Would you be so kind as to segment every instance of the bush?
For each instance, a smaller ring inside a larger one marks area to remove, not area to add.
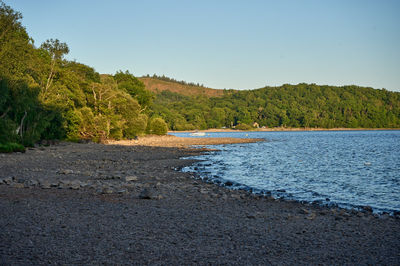
[[[166,122],[161,118],[154,118],[156,119],[152,119],[149,126],[149,133],[151,134],[160,135],[164,135],[167,133],[168,129]]]
[[[5,144],[0,144],[0,153],[4,153],[19,152],[25,152],[25,147],[23,145],[16,143],[7,143]]]
[[[126,126],[124,130],[124,136],[129,139],[133,139],[137,136],[144,135],[146,130],[148,118],[145,114],[140,114],[135,118],[127,121]]]
[[[241,130],[248,131],[253,129],[250,125],[244,124],[238,124],[235,128],[239,130]]]

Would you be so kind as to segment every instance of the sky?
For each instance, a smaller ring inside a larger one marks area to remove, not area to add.
[[[185,0],[109,0],[2,0],[24,16],[22,22],[37,47],[47,39],[56,38],[68,44],[70,52],[65,58],[83,63],[95,68],[97,72],[113,74],[120,70],[127,70],[136,76],[156,74],[205,85],[212,88],[251,89],[285,84],[312,83],[323,85],[358,85],[400,92],[400,1],[396,0],[244,0]]]

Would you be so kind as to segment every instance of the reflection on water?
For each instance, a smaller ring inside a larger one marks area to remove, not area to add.
[[[197,171],[204,178],[222,182],[231,181],[238,187],[251,189],[257,192],[271,193],[276,196],[283,196],[298,200],[315,201],[334,203],[347,207],[370,205],[377,211],[387,211],[400,210],[400,131],[326,131],[314,132],[256,132],[210,133],[209,137],[239,137],[264,138],[267,142],[216,146],[220,151],[197,157],[205,161],[184,169],[184,171]],[[187,136],[186,132],[174,135]]]

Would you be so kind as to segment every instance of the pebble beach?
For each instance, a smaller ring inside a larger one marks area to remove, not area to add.
[[[181,138],[170,136],[151,136],[128,141],[111,142],[107,144],[62,142],[54,145],[31,148],[24,153],[0,154],[0,265],[84,264],[89,265],[112,264],[155,265],[177,264],[192,265],[226,264],[231,265],[276,265],[345,264],[360,265],[371,264],[400,265],[400,216],[386,214],[376,215],[367,208],[360,211],[326,207],[273,198],[204,182],[193,173],[183,173],[178,170],[195,161],[180,158],[207,152],[205,148],[195,148],[191,145],[223,144],[260,141],[256,139],[241,139]]]

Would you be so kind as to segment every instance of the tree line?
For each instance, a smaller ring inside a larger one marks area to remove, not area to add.
[[[287,84],[277,87],[265,87],[260,89],[241,91],[226,90],[222,97],[207,98],[203,96],[189,97],[167,91],[162,92],[156,96],[152,110],[154,114],[163,117],[171,130],[183,130],[228,127],[238,127],[244,129],[250,129],[254,125],[262,127],[331,128],[400,128],[400,93],[357,86],[332,86],[300,83],[296,85]]]
[[[177,83],[183,85],[194,86],[201,87],[205,87],[204,84],[197,83],[191,82],[187,82],[183,80],[176,80],[176,79],[165,76],[166,75],[158,76],[157,74],[153,74],[151,77],[148,73],[147,75],[141,77],[144,78],[150,78],[157,79],[163,81],[172,82]]]

